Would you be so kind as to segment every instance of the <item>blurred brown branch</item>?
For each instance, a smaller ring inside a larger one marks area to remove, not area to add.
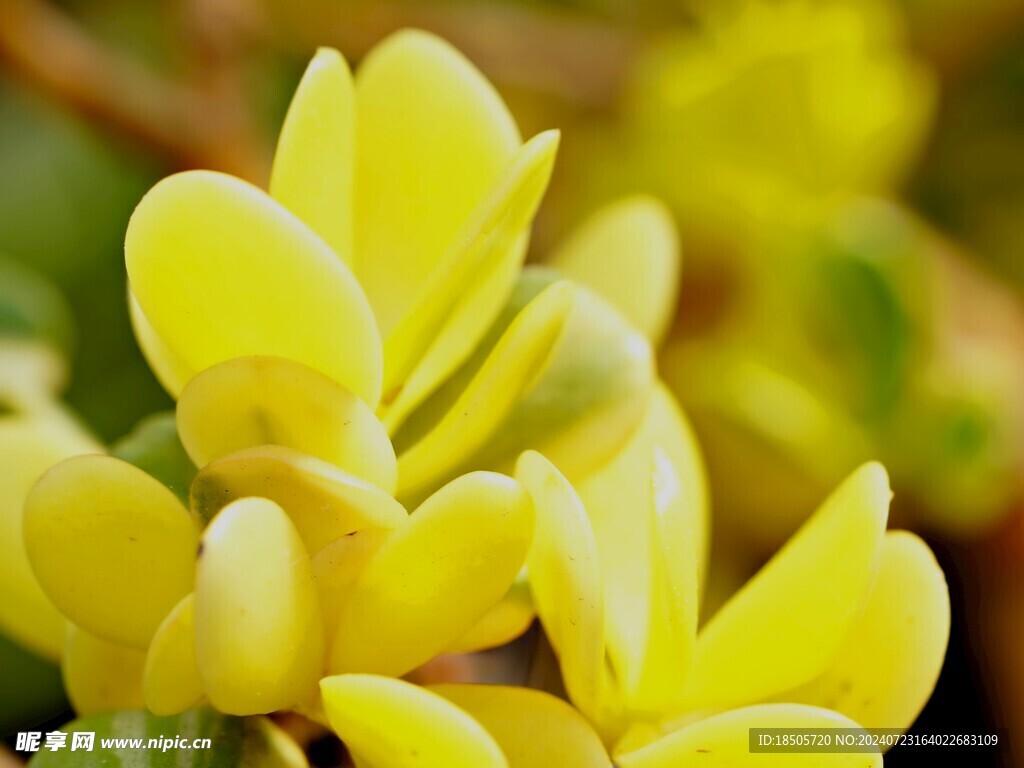
[[[641,39],[639,32],[628,25],[618,25],[577,11],[508,2],[443,3],[388,0],[373,2],[328,2],[313,0],[300,3],[272,2],[274,34],[306,52],[320,45],[335,45],[351,58],[359,58],[381,39],[400,28],[415,27],[433,32],[447,39],[496,82],[552,96],[572,106],[605,107],[615,103]]]
[[[254,136],[244,112],[240,113],[234,100],[225,100],[223,90],[216,78],[199,85],[186,85],[160,75],[127,56],[104,47],[70,17],[43,0],[0,0],[3,16],[0,26],[0,56],[16,73],[92,119],[168,157],[177,167],[209,167],[259,181],[266,176],[267,152]]]

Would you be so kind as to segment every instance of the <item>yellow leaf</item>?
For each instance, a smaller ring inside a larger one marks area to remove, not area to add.
[[[198,533],[192,518],[170,490],[133,465],[108,456],[89,455],[70,458],[49,470],[33,488],[25,504],[25,543],[32,567],[47,594],[67,617],[90,633],[116,643],[145,649],[156,629],[173,606],[191,590]]]
[[[475,472],[454,480],[431,496],[410,517],[408,523],[393,533],[362,572],[342,608],[329,665],[331,672],[368,672],[392,675],[402,675],[442,652],[480,620],[505,595],[524,562],[533,530],[533,508],[529,497],[516,481],[494,473]]]
[[[294,95],[278,140],[270,183],[270,193],[279,202],[300,218],[334,250],[338,257],[352,266],[354,262],[353,242],[355,107],[352,77],[344,58],[334,49],[320,48],[311,61]]]
[[[345,264],[303,223],[260,190],[231,176],[205,171],[190,171],[165,178],[150,190],[137,207],[128,225],[125,249],[130,286],[147,321],[166,349],[190,371],[198,372],[231,358],[269,354],[294,360],[332,377],[375,409],[380,395],[382,368],[381,342],[371,310],[361,288]]]
[[[680,258],[678,237],[670,212],[659,200],[645,196],[636,196],[620,200],[596,212],[558,249],[550,263],[565,276],[587,286],[609,301],[657,346],[662,340],[675,314],[680,274]]]
[[[473,378],[433,429],[399,457],[399,482],[400,494],[414,497],[454,472],[462,462],[480,448],[514,408],[516,402],[537,378],[557,341],[573,304],[574,290],[569,282],[559,282],[548,287],[524,308],[511,323]]]
[[[684,696],[688,710],[754,702],[810,681],[830,666],[867,598],[877,569],[891,495],[885,470],[877,463],[864,464],[842,483],[786,545],[701,630]]]
[[[476,652],[502,646],[521,636],[528,630],[536,616],[528,582],[520,574],[501,600],[494,606],[467,632],[446,649],[446,653],[458,654]]]
[[[164,342],[145,316],[129,286],[128,296],[129,316],[134,334],[145,359],[154,374],[164,388],[172,397],[176,397],[196,372],[172,351]]]
[[[566,687],[572,699],[584,714],[594,718],[604,695],[605,620],[601,568],[595,537],[583,505],[573,488],[550,462],[540,454],[531,451],[523,454],[516,464],[516,476],[533,498],[536,516],[536,531],[527,561],[530,582],[538,614],[559,659]]]
[[[408,516],[404,508],[388,494],[378,488],[326,462],[282,446],[260,446],[228,455],[211,463],[199,471],[191,486],[191,507],[201,521],[207,522],[228,503],[244,497],[261,497],[275,502],[285,510],[301,536],[307,551],[314,555],[330,543],[355,531],[370,528],[394,529],[404,523]]]
[[[0,604],[0,631],[37,653],[52,660],[59,659],[65,638],[65,621],[41,587],[30,565],[23,536],[23,506],[33,484],[51,466],[76,454],[100,449],[83,436],[78,438],[41,420],[23,416],[9,416],[0,420],[0,492],[0,590],[4,594]]]
[[[195,376],[180,394],[177,410],[177,422],[182,444],[198,467],[236,451],[262,445],[277,445],[293,448],[331,463],[392,494],[397,480],[396,458],[389,439],[379,421],[365,403],[335,381],[297,362],[278,357],[244,357],[219,363]]]
[[[361,576],[366,566],[388,539],[392,532],[383,528],[367,528],[353,531],[332,542],[320,550],[312,559],[312,568],[319,594],[325,634],[326,647],[330,647],[335,636],[342,607],[352,592],[353,585]]]
[[[311,695],[322,670],[323,636],[317,593],[309,559],[297,532],[282,509],[267,499],[249,498],[237,500],[221,510],[204,532],[196,570],[195,607],[196,655],[203,686],[212,704],[222,712],[239,715],[258,714],[289,708]]]
[[[177,604],[167,616],[156,632],[147,653],[143,675],[143,688],[146,706],[156,715],[168,715],[177,714],[197,705],[205,695],[196,657],[194,618],[194,595],[190,593]]]
[[[567,703],[547,693],[525,688],[490,685],[443,684],[430,688],[469,714],[489,732],[505,754],[510,768],[611,768],[611,762],[599,738],[587,721]]]
[[[469,715],[440,695],[401,680],[371,675],[347,674],[326,678],[320,683],[325,711],[332,727],[351,752],[360,768],[508,768],[508,763],[494,739]]]
[[[871,728],[909,728],[931,695],[943,663],[950,632],[950,608],[948,588],[943,574],[928,546],[911,532],[896,531],[885,534],[878,573],[864,610],[845,638],[832,666],[819,677],[802,688],[779,695],[788,701],[827,706]]]
[[[740,765],[746,768],[777,768],[781,765],[791,768],[882,768],[882,756],[876,753],[759,753],[750,751],[750,728],[779,728],[795,730],[826,728],[859,728],[858,724],[837,713],[814,707],[792,704],[767,704],[738,709],[713,716],[681,729],[638,750],[623,754],[616,754],[616,764],[622,768],[733,768]]]
[[[481,201],[427,282],[421,287],[407,313],[385,340],[385,422],[393,434],[407,416],[449,376],[473,351],[512,293],[525,251],[527,229],[545,191],[550,178],[559,141],[559,133],[550,130],[531,139],[518,152],[491,191]]]
[[[357,112],[355,214],[356,271],[369,296],[383,333],[386,337],[408,309],[475,207],[490,189],[521,143],[517,127],[497,93],[469,61],[443,40],[423,32],[406,30],[396,33],[375,47],[361,64],[355,79],[355,99]]]
[[[77,714],[82,716],[104,711],[124,709],[138,709],[144,706],[142,679],[146,655],[143,650],[113,643],[94,636],[75,626],[69,625],[62,666],[63,681],[70,701]]]

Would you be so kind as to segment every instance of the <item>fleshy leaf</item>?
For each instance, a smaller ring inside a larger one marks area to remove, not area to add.
[[[396,483],[396,459],[389,439],[380,423],[365,403],[335,381],[318,372],[292,360],[274,357],[245,357],[219,363],[194,377],[180,394],[177,412],[178,425],[184,447],[199,467],[236,451],[262,445],[279,445],[293,448],[331,463],[392,493]]]
[[[206,707],[167,717],[159,717],[142,710],[114,711],[79,718],[61,727],[64,733],[95,733],[94,746],[90,752],[71,749],[72,739],[70,734],[65,748],[53,751],[42,749],[30,761],[31,768],[80,768],[84,765],[113,766],[120,768],[164,768],[172,764],[177,768],[308,768],[308,763],[300,747],[269,719],[262,717],[231,718]],[[147,745],[152,738],[155,746],[148,749],[103,748],[102,742],[107,739],[139,739]],[[166,752],[162,745],[172,745],[176,736],[193,748],[168,747]],[[205,749],[195,744],[199,739],[210,741]]]
[[[740,764],[746,768],[776,768],[781,764],[794,768],[882,768],[882,755],[875,753],[755,753],[750,751],[750,728],[790,728],[795,731],[822,728],[858,728],[858,724],[837,713],[814,707],[792,704],[768,704],[737,709],[713,716],[681,729],[642,748],[625,754],[616,754],[616,764],[622,768],[732,768]]]
[[[32,489],[25,504],[25,542],[31,566],[47,594],[66,616],[89,632],[116,643],[145,648],[168,611],[191,589],[198,533],[192,518],[171,491],[141,470],[119,459],[98,455],[72,457],[49,470]]]
[[[322,668],[323,637],[318,597],[309,559],[297,531],[281,508],[267,499],[247,498],[232,502],[216,516],[204,532],[196,570],[195,607],[196,655],[204,690],[216,709],[233,714],[261,714],[292,707],[311,696]]]
[[[679,698],[693,654],[698,608],[697,586],[707,540],[707,492],[699,452],[688,424],[667,390],[659,383],[652,394],[642,424],[614,459],[577,485],[593,525],[603,570],[608,632],[609,653],[626,707],[644,712],[660,712]]]
[[[332,727],[352,753],[358,765],[370,768],[508,768],[509,764],[495,741],[480,724],[465,712],[438,694],[401,680],[371,675],[348,674],[325,678],[321,683],[324,709]]]
[[[172,397],[176,397],[196,372],[192,366],[171,349],[167,345],[150,323],[129,285],[128,297],[129,313],[132,329],[144,357],[159,382]]]
[[[521,636],[528,630],[536,616],[534,605],[528,582],[520,574],[501,600],[494,606],[467,632],[446,649],[446,653],[470,653],[502,646]]]
[[[301,536],[308,552],[314,555],[336,539],[367,528],[393,529],[403,524],[408,516],[404,508],[388,494],[378,488],[326,462],[282,446],[260,446],[228,455],[209,464],[199,472],[191,487],[191,508],[203,523],[210,521],[219,510],[234,500],[247,497],[265,498],[275,502],[285,510]]]
[[[469,714],[489,732],[505,754],[510,768],[537,768],[544,766],[563,768],[611,768],[611,762],[600,740],[588,722],[567,703],[547,693],[525,688],[490,685],[445,684],[430,687],[432,691],[441,695]]]
[[[527,561],[531,587],[539,617],[559,658],[565,685],[574,702],[584,714],[594,718],[604,694],[605,622],[602,574],[595,537],[585,508],[573,488],[550,462],[538,452],[525,452],[516,464],[516,477],[528,491],[534,503],[536,516],[536,531]]]
[[[521,143],[517,127],[496,91],[462,54],[440,39],[427,33],[406,30],[396,33],[375,47],[361,64],[355,77],[356,125],[356,194],[355,217],[356,271],[372,302],[383,336],[387,336],[408,309],[480,200],[486,195]]]
[[[653,198],[638,196],[617,201],[596,212],[559,248],[550,263],[567,277],[585,285],[610,302],[656,345],[662,340],[675,313],[680,273],[680,260],[678,236],[670,213],[661,202]]]
[[[373,315],[361,288],[345,264],[305,225],[259,189],[230,176],[206,171],[190,171],[165,178],[150,190],[137,207],[128,225],[125,249],[130,286],[148,323],[179,364],[158,367],[177,371],[180,364],[196,373],[224,360],[251,355],[270,355],[296,360],[337,380],[374,409],[379,399],[382,373],[382,348]],[[168,377],[164,384],[175,384],[175,377]]]
[[[329,667],[334,672],[368,672],[400,676],[445,650],[477,622],[504,596],[523,564],[533,531],[533,506],[527,493],[512,479],[492,473],[478,472],[457,478],[427,499],[410,517],[408,523],[393,533],[365,568],[340,612],[339,629],[331,653]]]
[[[698,637],[694,660],[684,693],[688,710],[754,702],[803,684],[825,671],[831,664],[866,601],[877,570],[891,495],[885,470],[877,463],[864,464],[842,483],[786,545],[708,622]]]
[[[854,719],[868,727],[887,728],[907,728],[912,724],[931,694],[944,661],[950,628],[949,594],[944,575],[927,545],[913,533],[897,531],[887,534],[883,543],[878,574],[864,610],[845,638],[832,666],[822,675],[804,687],[779,695],[787,700],[827,707]]]
[[[355,100],[352,77],[344,58],[334,49],[320,48],[312,59],[294,95],[278,140],[269,188],[272,196],[301,219],[329,245],[341,259],[353,266],[353,190],[355,167]]]
[[[78,453],[100,449],[83,437],[78,438],[59,429],[52,429],[45,423],[26,416],[8,416],[0,419],[0,454],[5,458],[0,464],[0,589],[4,593],[0,605],[0,629],[18,643],[50,660],[59,659],[64,642],[64,620],[40,585],[30,565],[23,536],[23,506],[33,484],[51,466]]]
[[[400,493],[414,498],[435,483],[453,474],[459,465],[479,450],[514,409],[517,401],[539,376],[557,343],[573,304],[574,288],[569,282],[558,282],[546,288],[516,316],[481,366],[434,428],[399,457]]]
[[[204,692],[196,658],[194,610],[194,594],[189,594],[173,608],[158,629],[147,652],[143,676],[143,689],[146,706],[156,715],[176,714],[198,705],[204,696]]]
[[[535,136],[522,147],[494,187],[481,202],[419,293],[410,309],[385,342],[385,420],[393,434],[410,412],[438,387],[458,365],[470,355],[512,293],[525,252],[526,231],[544,193],[552,171],[559,140],[559,133],[551,131]]]
[[[543,453],[574,483],[611,459],[641,422],[654,379],[653,353],[647,340],[627,323],[614,308],[584,287],[576,286],[572,308],[546,367],[484,447],[468,464],[474,466],[509,468],[523,450],[534,449]],[[514,299],[525,300],[559,277],[553,270],[530,268],[525,269]]]
[[[70,625],[62,663],[63,679],[68,696],[76,712],[82,715],[116,709],[129,709],[143,706],[142,678],[146,655],[145,651],[101,639],[77,627]]]
[[[353,585],[361,576],[366,566],[388,539],[393,531],[383,528],[367,528],[353,531],[335,540],[320,550],[312,559],[312,567],[319,594],[327,647],[332,644],[337,629],[340,612],[351,592]]]
[[[185,451],[178,434],[174,412],[152,414],[140,421],[129,434],[115,443],[110,449],[111,455],[130,463],[154,477],[176,494],[184,503],[188,503],[189,489],[196,474],[196,467]]]

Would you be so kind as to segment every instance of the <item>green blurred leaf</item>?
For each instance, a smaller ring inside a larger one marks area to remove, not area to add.
[[[104,713],[74,720],[59,729],[68,735],[66,748],[54,751],[39,751],[30,762],[31,768],[82,768],[86,766],[113,768],[232,768],[239,765],[248,768],[296,768],[309,765],[298,745],[265,717],[230,717],[206,708],[190,710],[176,716],[158,717],[144,711],[121,711]],[[162,737],[170,739],[181,737],[189,741],[190,748],[156,748],[102,747],[102,739],[141,739],[143,744]],[[90,752],[70,749],[74,732],[95,732],[94,749]],[[191,748],[193,739],[211,739],[211,748]]]
[[[68,708],[59,667],[31,653],[0,633],[0,736],[8,735],[54,717]]]
[[[189,490],[197,469],[185,451],[179,438],[174,412],[165,412],[151,415],[139,422],[131,432],[112,446],[111,454],[138,467],[153,476],[173,491],[187,506],[189,502]]]
[[[5,256],[0,256],[0,335],[48,342],[67,353],[71,345],[73,336],[73,324],[70,309],[60,291],[41,275]]]

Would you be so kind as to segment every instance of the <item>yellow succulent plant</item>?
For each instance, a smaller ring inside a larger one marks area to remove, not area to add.
[[[637,422],[653,378],[652,353],[646,340],[597,297],[566,283],[548,286],[511,317],[500,317],[518,282],[532,218],[548,183],[558,144],[558,132],[546,131],[522,144],[515,122],[490,84],[457,51],[427,33],[404,31],[387,38],[366,57],[354,78],[336,50],[318,51],[297,90],[280,135],[268,193],[230,176],[202,171],[181,173],[161,181],[144,197],[130,220],[125,247],[134,325],[145,355],[171,395],[194,400],[199,384],[185,385],[214,364],[245,356],[272,355],[301,363],[313,371],[304,387],[337,401],[332,408],[376,414],[399,448],[397,476],[374,479],[406,501],[422,499],[502,434],[503,456],[489,455],[489,463],[510,465],[520,450],[560,440],[571,471],[585,472],[606,460]],[[284,398],[251,394],[267,412],[267,435],[297,414]],[[203,396],[218,386],[229,401],[236,388],[253,384],[225,370],[219,383],[209,380]],[[197,417],[210,429],[232,434],[214,409]],[[589,380],[575,373],[585,365],[606,365],[606,376]],[[424,406],[448,382],[444,413]],[[455,376],[475,352],[483,355],[468,376]],[[313,417],[290,430],[301,443]],[[577,406],[560,408],[570,387]],[[527,434],[515,425],[528,422],[538,427]],[[582,349],[596,360],[576,361]],[[332,460],[305,445],[293,446]]]

